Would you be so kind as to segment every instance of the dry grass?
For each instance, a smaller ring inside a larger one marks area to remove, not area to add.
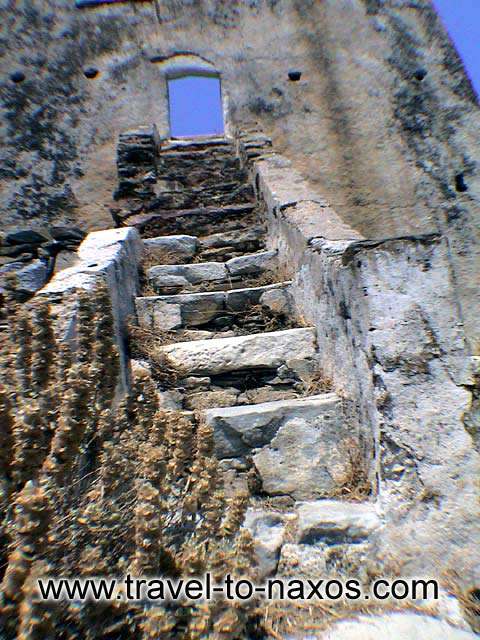
[[[333,380],[329,377],[325,375],[322,371],[316,370],[307,378],[303,380],[304,384],[304,390],[303,395],[308,396],[325,393],[329,393],[333,391]]]
[[[445,574],[444,581],[446,590],[457,598],[466,619],[474,632],[480,633],[480,590],[476,588],[465,589],[462,585],[464,581],[460,575],[454,569]]]
[[[337,487],[328,497],[340,498],[347,501],[360,502],[368,498],[372,493],[372,487],[370,479],[366,453],[364,448],[358,439],[351,437],[343,440],[339,446],[339,451],[341,455],[346,463],[346,469],[342,475],[342,478]]]
[[[125,640],[139,637],[139,629],[148,630],[146,637],[172,640],[201,637],[194,633],[200,622],[206,638],[218,631],[220,637],[243,638],[257,621],[249,608],[218,600],[205,610],[193,605],[149,608],[146,603],[69,605],[68,601],[47,611],[35,598],[32,579],[45,572],[56,577],[104,575],[168,575],[173,577],[199,575],[213,569],[221,580],[226,573],[254,580],[251,568],[255,563],[250,535],[240,528],[249,502],[245,495],[227,498],[214,454],[212,429],[188,418],[184,413],[160,410],[156,386],[147,374],[135,376],[131,391],[118,402],[116,390],[120,372],[107,289],[94,296],[101,304],[92,306],[91,294],[79,296],[77,344],[74,350],[57,345],[48,303],[39,300],[31,309],[9,310],[11,329],[0,369],[1,467],[8,471],[3,481],[0,504],[4,541],[0,557],[4,569],[0,615],[2,640],[50,638],[98,640],[109,636]],[[50,427],[48,435],[41,430],[46,423]]]
[[[153,379],[163,387],[168,388],[175,386],[181,373],[175,368],[161,349],[164,346],[176,341],[174,332],[155,330],[155,331],[135,325],[129,324],[129,342],[131,355],[134,359],[145,360],[149,362],[151,369]]]
[[[390,601],[382,603],[370,601],[366,602],[342,600],[330,601],[281,601],[268,603],[264,610],[263,626],[269,637],[278,640],[284,640],[285,636],[303,637],[303,634],[312,634],[322,632],[330,628],[333,624],[341,621],[355,619],[363,615],[379,615],[394,612],[410,612],[426,614],[425,608],[417,605],[412,601]]]

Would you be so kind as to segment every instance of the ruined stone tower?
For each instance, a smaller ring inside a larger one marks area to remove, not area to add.
[[[479,245],[478,102],[460,61],[429,0],[218,0],[184,1],[1,0],[5,28],[1,86],[3,149],[1,205],[4,231],[33,228],[43,233],[53,226],[73,225],[90,234],[80,247],[75,265],[57,273],[40,293],[61,309],[72,288],[89,289],[98,276],[107,278],[114,315],[116,341],[122,355],[122,389],[131,385],[131,359],[148,370],[147,353],[126,345],[127,323],[167,337],[160,354],[176,370],[175,379],[155,379],[165,407],[191,414],[200,412],[215,434],[216,452],[228,482],[247,484],[255,500],[246,522],[258,539],[266,573],[292,565],[333,571],[333,549],[358,572],[371,565],[406,576],[438,577],[454,571],[465,594],[478,594],[480,587],[479,451],[480,299],[478,295]],[[172,139],[168,109],[168,80],[190,75],[220,79],[225,134],[210,138]],[[298,524],[294,542],[284,536],[292,512]],[[74,323],[70,308],[65,336],[72,338]],[[147,250],[148,258],[137,282],[141,256]]]

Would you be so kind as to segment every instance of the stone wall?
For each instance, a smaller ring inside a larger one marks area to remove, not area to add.
[[[27,221],[81,224],[86,230],[109,227],[116,140],[119,133],[146,123],[156,123],[161,137],[168,136],[166,77],[190,71],[221,74],[228,133],[236,122],[258,121],[277,147],[331,204],[342,220],[368,239],[376,239],[422,233],[440,233],[445,239],[449,267],[472,350],[479,350],[477,288],[479,178],[477,169],[479,113],[477,101],[458,58],[428,0],[260,0],[248,3],[219,0],[203,0],[194,3],[171,0],[113,3],[80,9],[72,1],[0,0],[6,31],[0,90],[2,129],[6,142],[1,173],[1,205],[6,226],[14,227]]]
[[[252,172],[260,196],[266,202],[270,248],[277,249],[286,271],[296,275],[291,291],[307,322],[316,326],[321,367],[333,379],[336,392],[349,400],[365,440],[377,486],[378,498],[386,523],[376,541],[376,552],[387,570],[400,567],[403,574],[439,575],[443,570],[458,569],[468,589],[478,585],[480,575],[474,574],[479,564],[478,482],[480,459],[464,421],[472,405],[474,379],[473,362],[466,347],[465,335],[452,285],[447,241],[435,233],[369,242],[345,225],[326,200],[318,196],[285,158],[272,153],[254,162]]]
[[[130,365],[127,344],[127,326],[135,314],[134,299],[138,292],[139,267],[143,249],[143,245],[137,230],[130,228],[122,228],[89,233],[78,249],[76,263],[71,267],[60,271],[37,295],[48,296],[54,316],[58,319],[59,329],[62,339],[75,343],[76,333],[77,311],[75,291],[82,289],[92,293],[99,284],[107,284],[110,295],[111,304],[115,326],[115,340],[120,354],[121,372],[121,387],[125,390],[128,386],[130,378]]]

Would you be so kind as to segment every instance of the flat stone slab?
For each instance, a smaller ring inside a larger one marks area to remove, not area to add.
[[[411,612],[393,612],[380,615],[368,616],[362,615],[355,619],[338,622],[324,632],[308,637],[314,639],[323,640],[382,640],[386,638],[390,640],[473,640],[479,637],[475,633],[453,626],[442,620],[433,617]],[[299,635],[287,636],[291,640],[305,640],[307,636],[303,634]]]
[[[255,549],[255,553],[258,564],[257,570],[259,574],[258,579],[262,580],[266,577],[274,574],[276,570],[280,554],[280,550],[283,544],[285,535],[285,529],[288,517],[288,515],[293,518],[293,514],[287,514],[259,509],[247,509],[244,525],[250,532],[254,540]]]
[[[292,419],[298,418],[313,424],[323,421],[326,416],[334,422],[334,417],[341,414],[341,401],[335,394],[324,394],[309,397],[226,408],[216,408],[205,411],[204,416],[208,424],[213,427],[216,447],[216,454],[219,458],[240,457],[250,454],[252,450],[264,447],[270,443],[282,425]]]
[[[277,251],[264,251],[253,254],[249,254],[231,259],[226,262],[226,267],[231,277],[236,277],[261,273],[265,271],[271,270],[275,267],[277,255]]]
[[[301,328],[282,331],[248,335],[221,339],[201,340],[189,342],[182,342],[165,346],[160,348],[168,358],[173,366],[181,371],[207,375],[252,368],[275,368],[291,360],[300,360],[313,358],[315,354],[315,328]]]
[[[208,262],[204,263],[167,265],[160,265],[152,267],[147,271],[147,277],[152,286],[159,289],[166,287],[172,286],[172,278],[180,278],[184,280],[186,284],[192,285],[215,281],[222,282],[228,278],[228,273],[224,264],[215,262]]]
[[[297,504],[298,518],[298,543],[313,544],[319,542],[339,543],[364,541],[372,533],[382,525],[373,503],[351,503],[334,500],[320,500],[318,501],[305,502]]]
[[[226,311],[230,312],[243,311],[247,308],[256,304],[262,303],[267,294],[274,294],[273,300],[278,301],[274,309],[278,309],[279,299],[285,307],[290,304],[289,288],[290,282],[253,288],[239,289],[223,292],[208,292],[162,296],[136,297],[136,308],[139,325],[146,328],[155,329],[170,330],[188,326],[199,326],[208,322],[221,312]]]
[[[143,242],[145,247],[152,256],[160,261],[167,260],[171,263],[176,263],[191,259],[196,253],[199,243],[197,237],[189,235],[173,235],[171,236],[160,236],[144,240]]]

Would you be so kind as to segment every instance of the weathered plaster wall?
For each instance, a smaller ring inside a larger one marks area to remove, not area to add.
[[[383,560],[384,571],[399,571],[404,575],[429,575],[439,577],[447,570],[458,571],[466,589],[476,588],[480,579],[478,481],[480,473],[480,457],[464,419],[472,407],[474,362],[470,358],[451,283],[447,242],[435,233],[374,242],[363,239],[339,219],[333,208],[317,196],[284,158],[274,155],[254,163],[257,187],[266,204],[270,247],[278,249],[281,261],[295,276],[292,292],[305,319],[316,327],[319,356],[322,368],[334,381],[334,389],[352,403],[360,431],[364,436],[366,459],[376,479],[376,493],[385,523],[376,540],[375,555]]]
[[[110,225],[109,209],[114,182],[115,139],[120,131],[153,121],[167,134],[165,59],[177,53],[194,53],[221,71],[229,120],[258,120],[277,146],[329,201],[344,220],[368,239],[419,233],[440,232],[445,238],[458,303],[474,349],[479,350],[477,289],[479,173],[477,168],[479,107],[457,56],[427,0],[204,0],[197,2],[174,0],[117,3],[82,9],[75,8],[73,0],[0,0],[2,22],[1,131],[6,143],[3,158],[1,202],[5,224],[12,226],[31,218],[37,220],[67,218],[93,229]],[[26,80],[15,85],[9,75],[22,70]],[[82,72],[87,67],[97,68],[98,76],[88,80]],[[289,69],[303,72],[299,82],[288,80]]]

